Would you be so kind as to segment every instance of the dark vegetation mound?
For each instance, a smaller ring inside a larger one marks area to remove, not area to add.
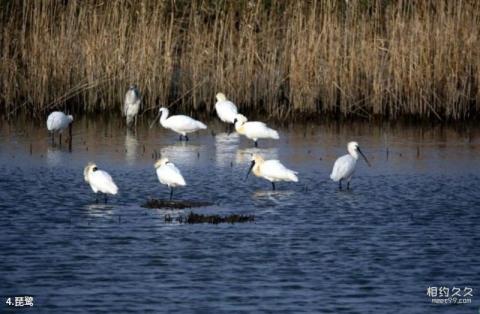
[[[255,219],[254,215],[245,215],[233,214],[224,216],[216,215],[208,215],[198,214],[191,212],[185,216],[181,215],[173,219],[170,215],[165,215],[165,222],[171,223],[175,221],[181,223],[193,224],[200,223],[208,223],[212,224],[227,223],[232,223],[230,224],[236,223],[253,222]]]
[[[179,209],[210,206],[214,203],[199,201],[177,200],[166,200],[154,199],[150,199],[145,203],[140,206],[147,208],[170,209]]]

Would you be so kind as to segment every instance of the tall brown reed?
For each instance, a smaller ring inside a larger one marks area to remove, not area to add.
[[[480,96],[480,2],[472,0],[427,0],[271,1],[267,0],[223,1],[218,0],[166,1],[141,0],[137,1],[32,1],[1,1],[0,76],[0,102],[8,113],[22,107],[37,113],[64,106],[76,111],[119,110],[126,87],[133,81],[143,90],[145,110],[173,103],[185,112],[201,109],[211,113],[214,103],[214,95],[221,90],[245,112],[261,112],[277,118],[286,118],[296,114],[330,113],[343,116],[382,116],[392,118],[407,114],[436,119],[468,119],[479,112]]]

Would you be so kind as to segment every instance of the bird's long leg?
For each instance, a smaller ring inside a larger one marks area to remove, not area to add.
[[[273,182],[271,182],[272,186],[272,190],[275,191],[276,190],[275,185],[275,183]]]
[[[106,205],[107,201],[107,194],[104,194],[104,202]]]
[[[229,136],[233,131],[233,126],[232,124],[228,124],[227,127],[227,132]]]
[[[55,143],[54,138],[54,132],[51,132],[51,143],[53,147]]]
[[[173,187],[170,187],[170,202],[172,200],[173,196]]]
[[[256,147],[258,147],[258,142],[256,141],[254,141],[254,147],[258,148]]]
[[[95,197],[95,202],[97,205],[99,201],[98,198],[98,193],[95,193],[96,199]]]
[[[182,135],[179,136],[179,141],[182,141]]]
[[[69,152],[72,152],[72,143],[73,139],[72,132],[72,124],[70,124],[69,127],[69,133],[68,144]]]
[[[185,140],[188,141],[189,141],[189,139],[188,135],[185,135]]]
[[[339,180],[339,189],[342,190],[342,180]]]
[[[350,190],[350,180],[348,180],[347,183],[347,190]]]

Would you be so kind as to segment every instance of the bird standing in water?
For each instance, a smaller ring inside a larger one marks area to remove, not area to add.
[[[125,95],[123,108],[122,115],[126,117],[126,121],[127,127],[131,127],[134,121],[135,128],[137,125],[137,118],[140,107],[141,99],[141,95],[136,85],[132,83],[129,88]]]
[[[160,158],[154,165],[156,170],[157,176],[161,184],[164,184],[170,187],[170,201],[173,197],[173,188],[179,186],[185,186],[186,183],[179,169],[171,162],[166,158]]]
[[[203,129],[207,129],[207,126],[203,123],[190,117],[183,115],[179,115],[169,116],[169,110],[163,106],[159,111],[161,115],[160,118],[160,124],[165,128],[173,130],[175,132],[180,134],[179,140],[182,141],[182,135],[187,142],[189,139],[187,134]]]
[[[238,115],[238,110],[236,105],[232,102],[226,98],[226,96],[222,93],[218,93],[216,96],[217,101],[215,105],[215,109],[218,116],[222,122],[228,123],[228,132],[231,133],[232,129],[232,124],[233,126],[237,113]]]
[[[363,157],[365,161],[370,168],[371,165],[364,154],[362,152],[357,142],[349,142],[347,146],[348,154],[338,158],[335,162],[330,177],[334,182],[339,182],[339,189],[342,190],[342,181],[345,180],[347,181],[347,189],[350,189],[350,181],[354,173],[359,154]]]
[[[107,204],[107,194],[116,195],[118,191],[118,188],[114,182],[111,176],[105,171],[99,169],[95,163],[88,163],[84,170],[84,177],[85,181],[89,184],[94,193],[100,192],[104,194],[104,200]]]
[[[279,139],[279,135],[277,131],[272,129],[268,127],[265,123],[256,121],[249,121],[245,116],[241,114],[237,114],[234,122],[236,131],[240,134],[245,136],[250,139],[254,140],[254,146],[258,148],[258,144],[257,140],[261,138]]]
[[[71,143],[72,134],[72,130],[73,116],[71,115],[67,115],[64,113],[59,111],[55,111],[50,113],[47,119],[47,129],[51,132],[52,138],[52,146],[55,142],[54,137],[55,132],[59,132],[59,142],[61,146],[62,141],[61,134],[68,126],[69,130],[70,142]]]
[[[276,191],[275,190],[275,182],[283,181],[287,181],[298,182],[297,172],[289,169],[284,166],[279,160],[264,160],[261,156],[257,154],[253,154],[251,160],[251,164],[246,177],[247,178],[251,171],[258,177],[261,177],[271,182],[272,186],[272,190]]]

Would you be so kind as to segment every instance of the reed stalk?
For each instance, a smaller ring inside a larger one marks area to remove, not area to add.
[[[152,111],[159,106],[174,103],[178,110],[187,113],[200,110],[209,114],[214,110],[215,94],[221,90],[239,106],[242,112],[265,114],[273,118],[285,119],[295,116],[330,114],[339,117],[362,116],[395,119],[401,116],[416,116],[428,119],[449,120],[464,120],[476,117],[479,111],[480,97],[480,2],[472,0],[369,0],[251,1],[193,0],[84,1],[70,0],[60,1],[34,0],[14,1],[2,0],[0,4],[1,37],[0,42],[0,102],[5,112],[19,111],[18,107],[40,114],[59,108],[77,112],[119,111],[127,85],[136,82],[143,94],[144,109]]]

